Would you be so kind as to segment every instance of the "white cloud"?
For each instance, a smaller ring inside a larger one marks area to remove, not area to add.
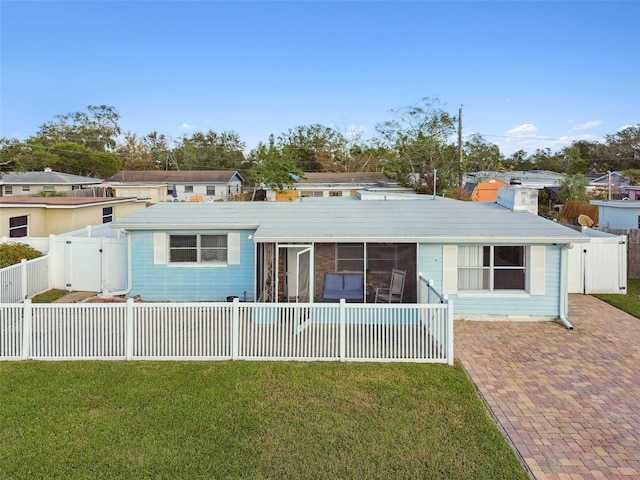
[[[604,122],[597,120],[592,120],[594,121],[589,121],[581,124],[575,125],[572,130],[577,131],[586,130],[594,128],[600,126]]]
[[[534,124],[524,124],[509,130],[506,133],[509,135],[513,135],[530,134],[538,131]]]
[[[190,129],[195,128],[187,123],[183,123],[180,127],[180,129]]]

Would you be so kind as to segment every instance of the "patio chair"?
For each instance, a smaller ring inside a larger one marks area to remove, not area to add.
[[[392,271],[390,284],[389,288],[375,288],[375,303],[400,303],[402,302],[406,271],[402,271],[394,268]]]

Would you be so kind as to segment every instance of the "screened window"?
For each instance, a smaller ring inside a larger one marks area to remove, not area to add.
[[[526,271],[525,258],[525,246],[466,246],[458,248],[458,290],[477,291],[516,290],[525,290]]]
[[[184,188],[184,192],[187,193],[193,193],[194,190],[192,185],[185,185]]]
[[[30,186],[28,185],[23,185],[22,188],[22,192],[26,193],[29,192],[30,192]]]
[[[104,207],[103,210],[103,223],[108,223],[113,221],[113,207]]]
[[[336,244],[336,272],[342,272],[346,271],[353,272],[364,272],[364,244]]]
[[[45,185],[42,187],[42,191],[45,192],[55,192],[55,186],[51,185]]]
[[[9,236],[14,238],[19,237],[24,237],[28,236],[28,216],[24,216],[12,217],[9,220]]]
[[[215,186],[207,186],[206,189],[206,195],[213,196],[215,196],[216,192],[215,191]]]
[[[12,186],[5,186],[5,193],[7,194],[11,194],[13,193],[13,189]]]
[[[395,268],[399,267],[398,254],[398,246],[394,244],[368,244],[367,255],[367,272],[373,274],[387,274]]]
[[[227,235],[170,235],[170,240],[169,251],[170,255],[169,259],[171,263],[227,263]]]

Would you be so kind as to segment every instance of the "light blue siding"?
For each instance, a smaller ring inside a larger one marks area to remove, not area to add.
[[[247,237],[255,232],[247,230],[236,232],[240,233],[240,264],[223,266],[189,265],[154,265],[154,240],[152,231],[131,231],[132,239],[131,257],[132,279],[132,289],[129,295],[139,295],[143,300],[150,301],[186,302],[193,301],[225,301],[227,296],[236,296],[243,298],[246,292],[248,301],[254,298],[255,244]]]
[[[560,246],[547,245],[545,249],[545,295],[533,295],[525,294],[519,295],[499,294],[477,294],[473,295],[457,294],[448,294],[454,302],[454,313],[458,315],[463,314],[486,315],[510,315],[557,316],[560,308],[560,271],[561,255]],[[435,288],[441,293],[443,288],[443,245],[421,244],[419,248],[418,263],[418,271],[422,273],[425,278],[433,280]]]

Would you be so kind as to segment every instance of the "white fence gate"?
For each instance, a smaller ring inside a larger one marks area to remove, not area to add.
[[[101,292],[116,292],[125,290],[127,286],[127,251],[126,238],[110,238],[106,237],[90,238],[62,236],[58,236],[54,239],[50,254],[52,261],[52,287],[57,288],[78,291]]]
[[[44,253],[50,258],[49,273],[50,284],[46,285],[45,290],[52,288],[67,290],[111,293],[123,291],[128,287],[127,246],[127,238],[106,236],[92,237],[73,235],[53,235],[48,238],[39,238],[27,237],[10,239],[3,237],[1,242],[23,243],[31,246]],[[0,282],[0,296],[8,287],[8,282]],[[41,292],[29,292],[30,296]]]
[[[613,235],[592,231],[589,243],[575,245],[569,252],[569,293],[592,294],[625,294],[627,285],[627,257],[626,236]]]

